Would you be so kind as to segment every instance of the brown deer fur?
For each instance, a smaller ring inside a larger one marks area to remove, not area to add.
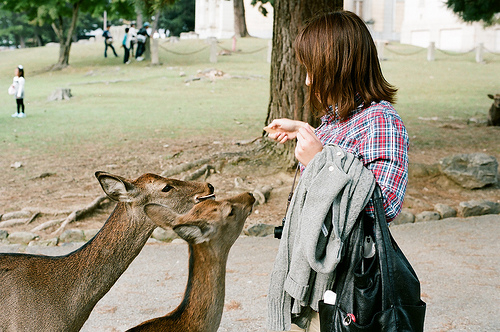
[[[103,172],[97,172],[96,176],[107,195],[118,203],[106,222],[96,236],[79,249],[65,256],[47,256],[23,254],[0,254],[0,331],[5,332],[43,331],[58,332],[79,331],[97,302],[105,295],[138,254],[157,225],[144,213],[144,206],[149,203],[161,204],[166,210],[172,210],[178,213],[185,213],[199,200],[213,195],[213,187],[207,183],[187,182],[165,178],[152,174],[146,174],[133,181]]]
[[[206,332],[216,332],[220,324],[223,310],[225,294],[225,277],[227,260],[230,249],[240,234],[246,219],[250,213],[255,200],[251,194],[245,193],[223,201],[205,201],[196,205],[185,215],[178,217],[173,227],[177,234],[188,242],[189,248],[189,275],[183,301],[177,308],[165,316],[149,320],[129,330],[129,332],[147,331]],[[169,222],[164,218],[168,213],[163,207],[152,205],[146,206],[146,212],[150,218],[160,225],[164,222]]]
[[[500,126],[500,94],[492,95],[493,94],[488,94],[489,98],[494,100],[489,110],[488,117],[488,125],[493,126]]]

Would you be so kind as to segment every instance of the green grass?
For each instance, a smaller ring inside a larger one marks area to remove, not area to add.
[[[59,47],[46,47],[0,52],[0,85],[4,92],[0,94],[0,158],[3,149],[14,150],[26,155],[66,154],[70,156],[73,150],[93,146],[114,146],[128,144],[148,138],[169,138],[186,139],[193,136],[230,137],[245,139],[259,136],[266,117],[269,97],[269,65],[266,61],[268,41],[253,38],[238,41],[237,48],[249,53],[219,56],[216,64],[209,63],[209,49],[204,41],[195,40],[161,44],[160,53],[161,66],[150,67],[144,62],[123,65],[121,56],[123,51],[117,49],[121,57],[103,59],[103,47],[102,43],[88,44],[73,44],[71,52],[70,67],[60,71],[51,72],[44,69],[57,61]],[[471,117],[485,117],[491,103],[486,94],[499,92],[500,56],[485,54],[486,64],[475,64],[474,54],[453,56],[437,53],[435,62],[426,62],[426,52],[405,56],[385,51],[386,60],[381,64],[387,80],[399,88],[397,108],[407,126],[414,147],[421,149],[451,146],[455,143],[448,140],[450,133],[419,119],[419,117],[437,117],[445,119],[449,116],[465,121]],[[15,100],[5,92],[11,82],[15,67],[22,63],[26,70],[26,119],[12,119],[11,115],[15,110]],[[186,79],[207,68],[216,68],[234,76],[245,76],[253,79],[229,79],[212,82],[207,80],[184,83]],[[478,139],[475,131],[452,134],[479,145],[498,146],[498,136],[488,134]],[[74,97],[68,101],[48,102],[47,98],[57,87],[70,87]],[[402,51],[411,52],[415,47],[393,45]],[[204,49],[191,55],[177,55],[164,50],[186,53]],[[220,45],[228,50],[231,46],[231,40],[223,40]],[[182,71],[187,77],[179,77]]]

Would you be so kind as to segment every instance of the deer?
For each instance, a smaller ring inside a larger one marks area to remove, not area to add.
[[[207,183],[181,181],[147,173],[132,181],[106,172],[96,172],[95,175],[106,195],[118,203],[98,233],[80,248],[66,255],[60,256],[48,256],[17,253],[0,253],[0,331],[5,332],[41,331],[64,332],[79,331],[97,303],[110,289],[139,253],[157,225],[146,215],[144,208],[149,204],[156,204],[177,213],[186,213],[197,203],[214,197],[214,187]]]
[[[493,102],[489,110],[488,115],[488,125],[491,126],[500,126],[500,94],[494,94],[496,95],[488,94],[488,98],[493,99]]]
[[[222,316],[225,297],[225,283],[226,267],[229,251],[241,233],[245,221],[251,212],[255,199],[250,193],[244,193],[222,201],[204,201],[194,206],[187,214],[177,217],[172,225],[174,231],[188,243],[189,261],[188,279],[182,302],[172,311],[165,316],[151,319],[131,328],[126,332],[164,331],[201,332],[217,332]],[[159,225],[165,226],[172,218],[168,217],[169,211],[160,205],[148,204],[145,209],[147,215]]]

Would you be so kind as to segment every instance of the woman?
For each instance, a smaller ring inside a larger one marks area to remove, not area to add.
[[[382,190],[387,221],[393,220],[401,210],[408,178],[408,137],[404,124],[392,105],[395,101],[396,88],[389,84],[383,76],[372,37],[363,21],[353,13],[346,11],[340,11],[320,16],[310,21],[299,34],[295,42],[296,55],[300,63],[304,65],[307,71],[306,84],[309,88],[309,105],[321,118],[321,125],[315,129],[306,123],[288,119],[275,119],[267,127],[273,130],[268,136],[281,144],[293,139],[297,139],[295,155],[304,171],[309,163],[323,151],[325,145],[335,145],[347,153],[355,156],[363,166],[372,172],[376,182]],[[305,330],[291,324],[292,331],[319,331],[319,321],[317,313],[317,301],[297,304],[292,300],[293,308],[281,310],[285,296],[274,291],[276,266],[280,264],[278,255],[271,281],[268,320],[269,328],[273,330],[290,330],[290,315],[293,322],[298,322]],[[365,209],[368,215],[373,215],[373,205],[368,203]]]

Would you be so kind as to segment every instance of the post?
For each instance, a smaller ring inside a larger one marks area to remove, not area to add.
[[[476,61],[477,63],[481,63],[485,60],[483,60],[484,48],[484,44],[480,42],[476,48]]]
[[[428,47],[427,58],[428,61],[435,61],[435,42],[430,42]]]
[[[383,61],[385,60],[384,55],[384,50],[385,42],[381,40],[377,40],[376,43],[377,52],[379,61]]]
[[[232,52],[235,52],[236,50],[236,44],[237,42],[236,35],[233,35],[232,40]]]
[[[271,63],[272,53],[272,39],[270,40],[268,40],[268,46],[267,59],[267,63]]]
[[[108,11],[104,10],[103,17],[103,30],[105,31],[107,28],[107,12]]]
[[[210,62],[213,63],[217,63],[217,40],[215,37],[211,37],[210,40]]]
[[[158,48],[159,42],[157,38],[152,38],[152,43],[151,62],[154,65],[159,65],[159,55]]]

